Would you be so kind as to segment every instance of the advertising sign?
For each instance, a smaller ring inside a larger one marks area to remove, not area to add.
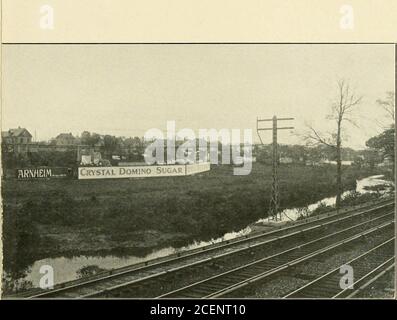
[[[78,172],[78,179],[96,179],[119,178],[131,178],[154,177],[179,176],[183,176],[197,173],[210,170],[210,163],[198,163],[200,164],[184,165],[169,165],[137,166],[124,166],[102,167],[79,167]]]
[[[62,167],[41,167],[37,168],[24,168],[16,169],[15,176],[18,180],[29,180],[35,179],[58,178],[66,178],[72,176],[72,168]]]
[[[118,178],[129,178],[150,177],[173,176],[184,176],[186,170],[184,165],[175,165],[171,166],[132,166],[121,167],[117,166],[111,167],[79,167],[78,174],[78,179],[95,179]]]
[[[47,178],[52,176],[52,170],[49,168],[31,168],[27,169],[17,169],[17,178],[20,179],[24,179],[43,178]]]
[[[198,173],[208,171],[210,170],[210,163],[206,162],[207,163],[199,163],[190,165],[186,165],[186,174],[189,175]]]

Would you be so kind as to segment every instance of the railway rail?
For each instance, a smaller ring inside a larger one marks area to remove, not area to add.
[[[389,214],[390,220],[379,225],[372,226],[369,230],[360,230],[357,225],[317,239],[308,241],[303,245],[299,245],[295,247],[236,268],[220,274],[161,295],[156,298],[217,298],[222,297],[242,288],[284,272],[288,269],[302,263],[307,262],[321,255],[330,253],[336,249],[346,248],[356,243],[364,236],[369,236],[378,233],[388,232],[392,235],[394,231],[394,211]],[[378,217],[372,221],[380,220]]]
[[[312,281],[300,288],[288,294],[283,298],[352,298],[357,294],[361,287],[367,285],[376,279],[385,272],[394,266],[394,259],[395,261],[394,250],[395,238],[393,237],[380,244],[357,257],[349,261]],[[353,283],[349,286],[341,286],[340,282],[342,276],[340,271],[343,266],[350,266],[353,271]]]
[[[151,261],[138,265],[122,268],[101,274],[91,278],[62,284],[51,290],[22,293],[21,296],[32,298],[63,297],[73,297],[77,298],[88,297],[94,297],[103,294],[107,295],[113,290],[115,290],[132,285],[139,285],[162,276],[169,273],[203,264],[231,255],[259,249],[276,242],[285,241],[311,234],[311,233],[320,231],[331,226],[336,226],[354,222],[359,219],[376,216],[389,209],[394,208],[394,200],[385,200],[375,203],[371,203],[358,208],[356,207],[350,210],[345,210],[343,215],[335,213],[328,214],[324,216],[313,218],[268,232],[260,232],[247,236],[173,255],[167,258]]]
[[[366,279],[365,283],[360,286],[347,296],[347,298],[362,298],[370,291],[372,286],[380,285],[383,291],[388,290],[388,293],[391,299],[395,296],[394,280],[391,285],[391,283],[387,281],[387,277],[390,275],[393,276],[395,271],[395,262],[387,261],[387,263],[379,268],[376,272],[377,273],[372,275]],[[386,279],[386,283],[385,282]]]

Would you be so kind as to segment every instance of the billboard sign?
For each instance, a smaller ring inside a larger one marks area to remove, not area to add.
[[[186,165],[186,174],[189,175],[190,175],[202,172],[209,171],[210,169],[210,163],[208,162],[203,162],[199,163],[190,165]]]
[[[25,179],[44,178],[48,178],[52,176],[52,172],[51,168],[30,168],[28,169],[17,169],[17,173],[16,174],[18,179]]]
[[[179,176],[183,176],[206,171],[210,170],[210,166],[209,163],[199,163],[201,164],[183,165],[159,165],[147,166],[149,165],[141,166],[124,166],[102,167],[78,167],[78,179],[92,179],[127,178],[159,177]]]
[[[118,178],[128,178],[151,177],[174,176],[184,176],[186,170],[184,165],[177,165],[173,166],[128,166],[122,167],[118,166],[108,167],[79,167],[78,174],[78,179],[95,179]]]
[[[61,178],[72,177],[72,168],[62,167],[40,167],[38,168],[26,168],[16,169],[15,176],[18,180],[24,180],[54,178]]]

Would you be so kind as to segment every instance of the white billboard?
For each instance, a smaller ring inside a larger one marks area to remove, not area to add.
[[[79,167],[78,172],[78,179],[95,179],[118,178],[129,178],[152,177],[181,176],[197,173],[210,170],[210,166],[209,163],[198,163],[200,164],[184,165],[162,165],[144,166],[102,167]]]
[[[210,170],[210,163],[195,163],[197,164],[187,165],[186,166],[186,174],[189,175],[198,173],[208,171]]]
[[[184,165],[174,165],[172,166],[142,166],[110,167],[79,167],[78,174],[78,179],[95,179],[118,178],[127,178],[150,177],[173,176],[184,176],[186,173],[186,169]]]

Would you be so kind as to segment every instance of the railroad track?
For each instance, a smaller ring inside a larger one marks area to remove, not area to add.
[[[381,234],[386,231],[393,235],[394,229],[394,212],[387,214],[389,219],[386,223],[379,217],[372,220],[373,224],[369,230],[365,227],[362,231],[359,226],[363,227],[363,223],[342,230],[337,232],[305,243],[281,252],[244,265],[209,278],[194,283],[158,296],[157,298],[215,298],[222,297],[261,280],[271,277],[286,271],[287,269],[302,263],[307,262],[321,255],[328,254],[336,249],[347,248],[356,243],[364,236],[368,236],[376,234]],[[380,222],[377,225],[376,221]],[[367,221],[366,226],[369,226]]]
[[[284,241],[304,236],[309,236],[314,232],[319,232],[326,228],[353,222],[364,217],[370,217],[378,215],[383,211],[395,206],[392,199],[383,201],[345,211],[343,215],[333,213],[325,216],[312,218],[306,221],[294,224],[290,226],[265,233],[258,233],[233,240],[225,241],[221,243],[174,255],[166,259],[160,259],[135,266],[127,267],[97,275],[96,277],[62,284],[49,291],[38,291],[25,293],[19,296],[33,298],[62,297],[93,297],[99,294],[108,294],[112,289],[117,290],[125,286],[142,283],[182,269],[192,267],[196,265],[204,264],[229,255],[260,249],[267,245],[274,244],[275,241]]]
[[[366,294],[370,292],[373,286],[379,286],[383,291],[388,290],[391,298],[395,297],[395,285],[394,280],[390,287],[390,281],[387,281],[387,277],[390,275],[394,276],[395,268],[395,260],[392,262],[388,261],[382,266],[372,275],[366,279],[365,283],[352,291],[346,298],[363,298]]]
[[[393,237],[387,240],[373,248],[327,273],[310,282],[302,287],[288,294],[283,298],[350,298],[357,294],[358,288],[372,281],[385,271],[393,267],[395,258],[394,255],[394,250],[395,238]],[[340,270],[344,266],[351,266],[353,273],[353,283],[349,286],[343,287],[340,283],[342,275]]]

